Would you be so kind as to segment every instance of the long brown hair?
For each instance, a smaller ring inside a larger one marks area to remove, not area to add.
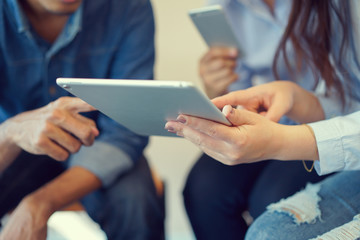
[[[280,79],[276,68],[280,55],[284,58],[285,64],[292,75],[300,71],[304,63],[311,68],[315,80],[315,84],[319,83],[319,78],[325,79],[326,87],[328,91],[333,88],[337,90],[344,105],[345,104],[344,87],[340,79],[342,78],[346,79],[347,75],[339,59],[331,59],[334,55],[331,43],[331,39],[334,34],[334,24],[336,20],[339,21],[341,29],[337,30],[337,35],[342,35],[341,46],[338,55],[340,59],[343,55],[344,51],[348,44],[348,30],[345,23],[347,1],[341,1],[341,3],[336,5],[332,0],[293,0],[292,9],[289,18],[288,24],[276,52],[273,64],[273,71],[276,79]],[[286,42],[290,39],[295,52],[296,60],[296,66],[291,66],[286,50]],[[336,63],[336,68],[332,63]]]

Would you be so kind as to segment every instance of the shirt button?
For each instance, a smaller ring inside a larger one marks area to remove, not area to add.
[[[55,95],[57,91],[55,86],[50,86],[49,89],[49,93],[52,97],[53,96]]]

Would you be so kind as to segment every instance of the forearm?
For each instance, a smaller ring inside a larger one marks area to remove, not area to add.
[[[8,124],[9,123],[5,122],[0,125],[0,173],[6,169],[8,165],[13,162],[20,153],[21,152],[21,148],[16,145],[11,139],[9,133]]]
[[[79,167],[72,167],[56,178],[27,197],[31,201],[35,201],[39,209],[44,215],[46,217],[50,217],[52,213],[67,206],[68,205],[80,199],[84,196],[93,191],[97,189],[101,186],[101,182],[94,174],[83,168]]]
[[[318,98],[312,93],[294,84],[294,104],[292,110],[286,115],[290,118],[300,123],[308,123],[323,120],[325,116],[323,109]]]
[[[319,158],[317,146],[315,137],[310,127],[305,125],[292,126],[282,125],[278,125],[279,128],[274,131],[278,131],[277,138],[275,141],[278,150],[276,154],[275,159],[284,160],[318,160]]]

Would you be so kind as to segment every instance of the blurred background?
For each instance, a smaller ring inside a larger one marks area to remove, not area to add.
[[[189,81],[194,83],[200,88],[202,88],[197,69],[199,59],[205,52],[207,47],[191,21],[187,13],[190,9],[194,8],[201,7],[205,4],[205,0],[184,0],[180,1],[172,0],[152,0],[156,24],[156,49],[157,53],[155,78],[159,80],[174,80]],[[194,239],[183,205],[182,195],[182,191],[188,172],[200,154],[199,149],[183,139],[163,137],[151,137],[149,146],[147,149],[146,154],[151,164],[160,175],[165,182],[166,186],[166,206],[167,216],[166,223],[167,239],[172,240],[180,240]]]

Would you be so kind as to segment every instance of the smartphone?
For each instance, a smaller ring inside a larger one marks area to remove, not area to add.
[[[193,9],[188,12],[188,13],[194,24],[197,28],[202,37],[209,47],[217,46],[226,47],[234,47],[238,49],[240,55],[243,55],[243,52],[237,38],[234,33],[223,9],[221,5],[211,5],[205,7]]]

